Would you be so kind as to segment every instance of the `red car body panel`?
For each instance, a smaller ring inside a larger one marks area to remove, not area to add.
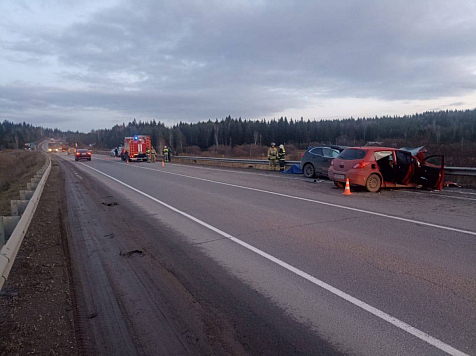
[[[381,178],[381,188],[409,187],[424,186],[439,190],[443,188],[444,172],[444,156],[430,156],[423,159],[420,153],[415,156],[405,150],[386,147],[352,147],[343,151],[339,157],[334,159],[328,172],[329,178],[334,181],[344,183],[349,179],[349,183],[353,185],[366,186],[368,177],[372,174],[376,174]],[[441,159],[441,164],[433,164],[427,161],[434,158]],[[348,158],[346,160],[340,156]]]

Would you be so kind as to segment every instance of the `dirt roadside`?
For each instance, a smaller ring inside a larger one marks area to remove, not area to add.
[[[0,165],[1,169],[0,178],[0,215],[6,216],[11,215],[10,206],[10,200],[16,199],[20,199],[19,190],[26,189],[26,185],[35,174],[45,163],[45,156],[39,151],[11,150],[13,151],[0,151]]]
[[[70,286],[71,278],[66,236],[62,224],[61,202],[64,194],[64,180],[57,164],[54,160],[52,169],[37,209],[16,259],[8,279],[0,295],[0,355],[7,355],[76,355],[78,351],[73,320],[74,309]]]

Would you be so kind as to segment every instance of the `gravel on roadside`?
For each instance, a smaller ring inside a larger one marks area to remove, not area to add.
[[[38,206],[9,276],[0,294],[0,355],[26,355],[30,354],[47,355],[75,355],[79,353],[75,336],[74,313],[74,298],[72,291],[71,271],[66,238],[63,226],[61,205],[64,194],[64,180],[58,166],[53,160],[52,169]]]

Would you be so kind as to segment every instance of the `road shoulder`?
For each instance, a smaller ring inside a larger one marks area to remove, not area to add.
[[[58,164],[53,161],[53,166],[38,206],[22,245],[17,256],[8,280],[4,286],[0,298],[0,327],[3,331],[0,341],[0,355],[29,354],[47,354],[51,355],[62,354],[72,355],[77,354],[75,331],[73,320],[73,298],[70,287],[69,259],[67,251],[66,238],[62,224],[61,204],[64,192],[62,174],[59,169]]]

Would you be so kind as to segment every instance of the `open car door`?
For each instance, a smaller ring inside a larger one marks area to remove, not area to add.
[[[409,184],[412,177],[415,171],[415,159],[410,152],[405,151],[401,150],[395,150],[396,161],[393,168],[394,170],[394,179],[395,183],[399,184],[403,184],[405,185]]]
[[[418,180],[422,186],[438,190],[442,190],[444,179],[444,155],[433,155],[425,158],[421,163]]]

